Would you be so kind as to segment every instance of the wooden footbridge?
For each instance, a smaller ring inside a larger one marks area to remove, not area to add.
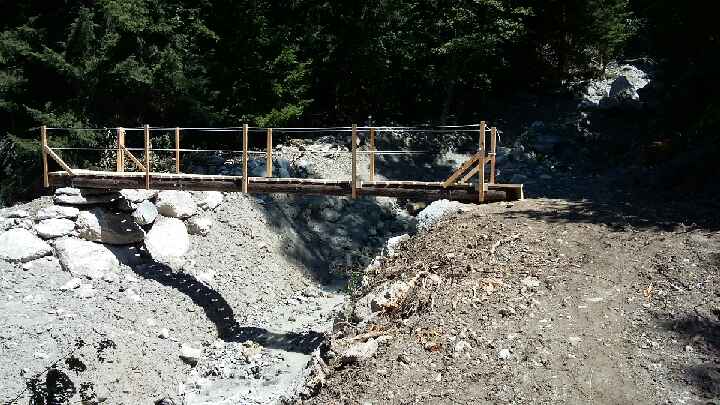
[[[314,130],[327,130],[351,133],[352,166],[349,180],[337,180],[273,177],[273,128],[250,128],[247,124],[237,128],[152,128],[146,125],[142,128],[115,128],[116,170],[112,171],[90,170],[70,167],[56,152],[64,150],[108,150],[100,148],[51,148],[48,142],[48,133],[54,130],[95,130],[82,128],[40,128],[41,136],[44,186],[110,189],[143,189],[215,191],[255,193],[296,193],[305,194],[363,196],[385,196],[426,200],[447,199],[479,203],[518,200],[523,198],[523,184],[500,184],[495,182],[497,132],[496,128],[487,128],[485,121],[474,125],[428,128],[393,128],[401,131],[436,132],[477,131],[479,142],[478,151],[446,179],[436,182],[414,181],[375,181],[376,154],[388,153],[376,150],[376,134],[390,127],[365,127],[319,128],[275,128],[275,130],[291,132],[298,129],[307,132]],[[180,148],[180,137],[183,130],[220,131],[242,133],[242,176],[189,174],[181,172],[181,153],[198,152],[209,152],[204,150]],[[263,177],[248,177],[249,131],[264,133],[266,138],[266,171]],[[150,154],[157,151],[174,152],[175,173],[152,172]],[[152,149],[150,139],[151,131],[175,131],[175,149]],[[126,131],[142,131],[144,135],[144,148],[128,148],[125,144]],[[358,179],[358,153],[369,153],[369,180]],[[369,135],[369,151],[358,152],[359,133]],[[48,157],[57,163],[62,170],[49,172]],[[133,171],[126,171],[126,157],[129,162]],[[143,152],[141,161],[132,152]],[[475,185],[469,181],[475,176],[480,177]],[[486,139],[490,137],[490,149],[486,149]],[[489,165],[489,175],[485,174]]]

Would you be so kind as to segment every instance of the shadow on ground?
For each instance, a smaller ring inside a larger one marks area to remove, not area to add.
[[[690,342],[694,342],[692,346],[694,351],[700,351],[704,361],[700,364],[692,364],[684,370],[686,378],[707,396],[715,398],[716,403],[720,403],[720,307],[711,315],[686,315],[673,321],[664,322],[662,326],[666,329],[682,335]],[[713,316],[714,320],[708,317]]]
[[[720,200],[708,198],[680,198],[670,193],[638,187],[610,177],[570,174],[556,176],[554,180],[534,183],[525,186],[525,197],[530,199],[539,197],[566,200],[570,204],[564,204],[556,210],[548,209],[540,211],[520,211],[512,214],[552,222],[571,222],[603,224],[617,231],[625,230],[629,227],[667,231],[683,231],[696,228],[711,231],[720,231],[720,216],[716,214],[720,209]]]
[[[143,278],[156,281],[163,285],[170,287],[186,295],[198,306],[203,309],[208,319],[215,325],[219,339],[228,342],[245,342],[251,340],[268,348],[276,349],[307,354],[311,353],[324,341],[324,336],[318,332],[296,333],[276,333],[263,328],[244,326],[240,325],[235,318],[234,311],[222,295],[212,288],[200,282],[192,275],[185,273],[174,272],[167,266],[157,263],[132,267],[134,272]]]

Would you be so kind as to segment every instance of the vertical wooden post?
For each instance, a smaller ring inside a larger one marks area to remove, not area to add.
[[[374,181],[375,169],[375,153],[376,149],[375,144],[375,128],[370,128],[370,147],[371,151],[370,158],[371,158],[370,163],[370,168],[369,179],[370,181]]]
[[[243,123],[243,137],[242,141],[243,151],[243,169],[242,188],[242,192],[247,193],[248,191],[248,125]]]
[[[125,154],[124,150],[125,142],[125,130],[121,127],[116,128],[117,136],[117,153],[116,172],[124,172],[124,160]]]
[[[267,132],[266,167],[266,177],[272,177],[272,128],[267,128]]]
[[[484,169],[485,163],[485,133],[486,125],[485,121],[481,121],[479,131],[479,151],[480,157],[478,162],[479,168],[479,181],[478,185],[479,193],[479,202],[483,203],[485,199],[485,189],[484,185],[485,179]]]
[[[44,124],[40,127],[41,141],[42,158],[43,170],[43,182],[45,188],[49,187],[48,161],[47,158],[47,128]]]
[[[181,163],[180,158],[180,128],[176,126],[175,131],[175,148],[176,170],[176,174],[179,174],[180,172]]]
[[[351,148],[352,152],[352,163],[351,186],[351,195],[353,199],[357,197],[357,172],[356,168],[357,164],[356,150],[357,146],[357,125],[352,123],[352,133],[351,140],[352,144]]]
[[[496,127],[491,127],[491,150],[489,153],[491,159],[490,164],[491,168],[490,177],[489,183],[494,184],[496,180],[496,151],[497,135],[497,131]]]
[[[150,134],[149,125],[145,124],[144,127],[144,143],[145,177],[145,183],[146,189],[150,189]]]

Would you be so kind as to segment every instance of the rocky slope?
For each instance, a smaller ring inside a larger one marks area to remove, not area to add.
[[[59,188],[54,196],[0,211],[0,292],[0,325],[5,366],[0,368],[0,399],[26,403],[30,397],[74,402],[143,403],[164,398],[184,403],[274,403],[303,391],[303,371],[343,301],[344,268],[381,247],[389,236],[412,229],[413,221],[400,215],[391,201],[348,201],[337,198],[313,198],[163,191],[124,190],[119,193]]]
[[[316,366],[318,395],[304,402],[308,404],[355,404],[600,403],[670,403],[685,404],[716,403],[720,397],[720,237],[715,228],[666,222],[647,211],[631,216],[620,206],[579,201],[539,199],[472,207],[439,222],[428,230],[399,243],[391,254],[369,268],[363,284],[344,320],[337,322],[332,342]]]

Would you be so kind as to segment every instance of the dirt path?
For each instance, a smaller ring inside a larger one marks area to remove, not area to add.
[[[478,207],[442,222],[427,234],[417,236],[401,246],[397,256],[389,258],[371,278],[365,295],[375,287],[409,280],[421,273],[421,281],[388,313],[365,320],[356,328],[345,327],[336,335],[337,339],[369,331],[385,331],[376,356],[357,365],[342,365],[338,355],[329,364],[330,376],[319,397],[307,402],[317,404],[412,403],[685,403],[716,403],[720,397],[720,234],[699,227],[663,226],[623,216],[610,206],[563,200],[542,199]]]

